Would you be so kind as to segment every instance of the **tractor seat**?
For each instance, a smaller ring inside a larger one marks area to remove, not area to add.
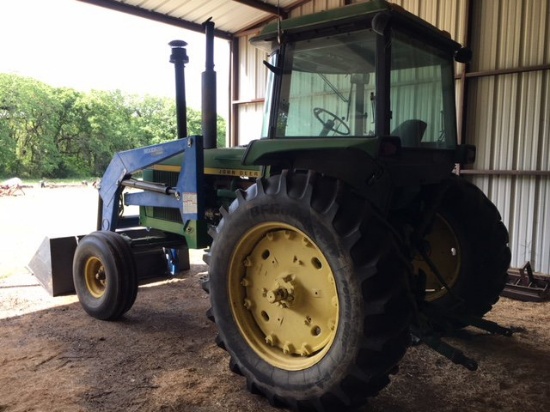
[[[417,119],[410,119],[403,122],[398,126],[394,129],[391,135],[400,137],[402,145],[402,147],[420,147],[421,140],[427,127],[427,123],[421,120]]]

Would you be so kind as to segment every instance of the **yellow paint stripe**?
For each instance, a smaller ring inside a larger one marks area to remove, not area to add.
[[[231,169],[225,168],[204,168],[204,174],[211,175],[215,175],[249,177],[261,177],[261,172],[257,170]],[[159,164],[151,166],[151,169],[160,171],[180,173],[181,168],[180,166],[166,165],[157,165]]]
[[[204,168],[204,174],[213,175],[237,176],[246,177],[260,177],[261,175],[260,171],[256,170],[233,169],[223,168]]]
[[[158,165],[158,164],[150,167],[150,169],[161,171],[172,172],[180,173],[181,167],[180,166],[162,165]]]

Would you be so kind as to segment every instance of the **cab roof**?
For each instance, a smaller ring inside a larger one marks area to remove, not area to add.
[[[261,47],[260,43],[277,41],[284,36],[306,32],[320,31],[330,28],[363,22],[370,23],[376,14],[383,13],[387,14],[395,25],[405,26],[409,29],[442,44],[455,51],[460,48],[460,44],[452,40],[449,33],[441,30],[416,16],[399,6],[383,0],[372,0],[367,2],[354,4],[293,18],[273,22],[265,26],[251,41],[254,45]]]

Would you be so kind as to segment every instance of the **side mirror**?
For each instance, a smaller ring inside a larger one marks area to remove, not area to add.
[[[462,144],[457,146],[455,153],[455,157],[454,162],[463,165],[469,164],[473,164],[475,160],[476,156],[476,146],[467,144]]]
[[[471,49],[467,47],[463,47],[461,48],[455,52],[455,57],[454,55],[455,61],[456,61],[460,63],[465,63],[465,64],[470,62],[473,54]]]

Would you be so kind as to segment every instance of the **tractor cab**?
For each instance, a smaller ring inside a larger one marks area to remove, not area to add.
[[[270,54],[269,62],[265,63],[269,70],[269,76],[262,134],[263,139],[279,140],[278,144],[259,141],[253,142],[244,162],[257,163],[270,163],[274,162],[273,151],[288,152],[298,150],[302,139],[322,139],[306,143],[309,151],[317,143],[319,149],[338,146],[360,147],[371,159],[401,155],[398,168],[394,170],[394,182],[411,185],[410,179],[402,180],[402,175],[417,175],[416,180],[426,181],[426,163],[438,163],[439,176],[448,174],[457,160],[455,154],[457,143],[455,105],[454,62],[460,47],[450,36],[398,7],[382,1],[373,1],[279,22],[266,27],[251,43]],[[408,172],[402,168],[404,164],[410,166]],[[338,143],[326,141],[334,138]]]

